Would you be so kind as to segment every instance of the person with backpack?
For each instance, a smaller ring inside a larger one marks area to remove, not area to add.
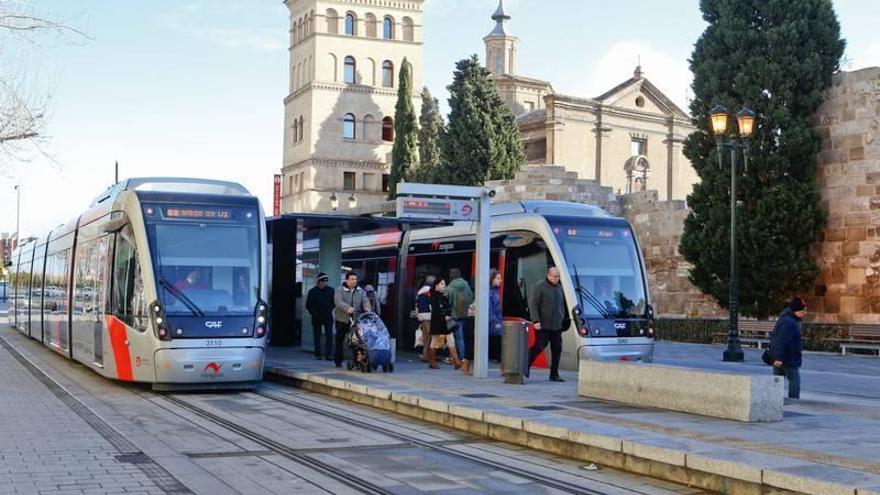
[[[469,312],[469,308],[474,301],[474,294],[467,281],[463,278],[460,269],[454,268],[450,270],[450,281],[447,291],[451,308],[451,317],[457,323],[454,331],[456,348],[462,358],[472,359],[473,349],[473,329]]]
[[[801,324],[801,320],[805,317],[807,310],[804,300],[796,295],[790,302],[787,308],[782,312],[778,318],[771,336],[768,360],[773,367],[773,375],[778,376],[784,376],[788,382],[788,399],[799,399],[800,391],[800,375],[799,370],[802,365],[803,340]]]

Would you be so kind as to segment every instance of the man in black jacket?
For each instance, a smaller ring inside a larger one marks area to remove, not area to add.
[[[771,336],[770,351],[774,375],[785,376],[788,381],[788,396],[792,399],[799,399],[800,387],[800,380],[799,369],[802,364],[802,355],[803,343],[801,326],[800,322],[806,314],[806,305],[802,298],[794,297],[786,310],[782,312],[778,319]]]
[[[322,359],[331,360],[333,351],[333,315],[335,290],[328,285],[329,279],[325,273],[318,273],[317,286],[310,289],[307,296],[306,307],[311,317],[314,341],[315,356],[318,360]],[[324,334],[324,347],[322,355],[320,346],[322,330]]]
[[[550,267],[547,273],[546,279],[537,284],[533,290],[529,306],[531,319],[534,327],[537,332],[535,343],[529,352],[529,369],[549,342],[551,349],[551,366],[550,381],[559,382],[565,381],[557,374],[562,350],[562,333],[565,329],[566,311],[564,295],[560,282],[560,273],[557,267]]]

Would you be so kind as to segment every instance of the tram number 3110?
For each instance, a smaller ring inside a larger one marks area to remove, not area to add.
[[[212,348],[222,347],[223,343],[224,342],[220,339],[208,339],[206,342],[206,346]]]

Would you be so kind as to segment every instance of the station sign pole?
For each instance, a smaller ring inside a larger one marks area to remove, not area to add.
[[[474,361],[472,371],[474,378],[488,378],[489,295],[490,289],[489,273],[490,267],[491,233],[491,219],[490,204],[495,192],[483,187],[475,187],[406,183],[399,183],[397,189],[397,217],[402,218],[412,218],[448,221],[466,221],[475,223],[476,240],[474,288],[476,307],[474,326]]]

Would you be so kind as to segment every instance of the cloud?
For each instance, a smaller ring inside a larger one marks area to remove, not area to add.
[[[623,40],[615,43],[592,65],[579,74],[572,75],[570,79],[554,83],[555,90],[562,92],[589,97],[598,96],[631,77],[639,59],[645,76],[678,105],[687,112],[687,101],[686,94],[690,95],[692,77],[686,57],[674,55],[655,47],[652,43],[642,40]]]
[[[286,49],[288,43],[285,29],[287,16],[284,8],[280,4],[272,5],[269,15],[265,15],[269,6],[264,2],[254,2],[246,0],[223,0],[211,4],[211,9],[205,9],[205,3],[197,1],[181,4],[175,11],[162,17],[162,22],[167,27],[187,34],[195,38],[228,48],[237,48],[273,51]],[[274,19],[279,21],[271,26],[250,25],[252,20]]]

